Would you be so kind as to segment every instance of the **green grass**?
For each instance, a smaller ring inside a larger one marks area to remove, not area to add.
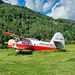
[[[12,50],[8,50],[8,52],[5,48],[5,50],[1,49],[0,52],[0,75],[75,75],[75,45],[66,45],[64,49],[66,50],[66,52],[60,51],[36,51],[32,54],[23,54],[25,55],[20,54],[16,56],[14,54],[14,49]]]

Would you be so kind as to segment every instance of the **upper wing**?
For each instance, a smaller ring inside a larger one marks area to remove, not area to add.
[[[10,36],[11,36],[15,35],[9,32],[4,32],[2,33]]]
[[[23,37],[13,34],[9,32],[3,32],[3,34],[5,34],[16,38],[23,39],[25,39]]]
[[[20,40],[24,40],[22,39],[29,41],[27,38],[24,38],[20,36],[13,34],[9,32],[4,32],[2,33],[10,36],[11,36],[15,38],[19,38]]]

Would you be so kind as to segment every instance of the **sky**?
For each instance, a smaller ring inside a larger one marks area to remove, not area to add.
[[[14,5],[23,6],[31,9],[37,12],[39,12],[46,15],[50,17],[54,17],[52,18],[56,19],[60,18],[67,19],[75,20],[75,0],[1,0],[12,5]]]

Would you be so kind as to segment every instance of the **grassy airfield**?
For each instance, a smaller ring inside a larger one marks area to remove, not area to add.
[[[0,52],[0,75],[75,75],[75,45],[66,45],[64,49],[66,50],[66,52],[64,51],[36,51],[32,54],[26,54],[28,53],[21,55],[23,54],[20,54],[16,56],[14,54],[14,49],[10,50],[9,48],[8,52],[6,49],[4,50],[1,49]]]

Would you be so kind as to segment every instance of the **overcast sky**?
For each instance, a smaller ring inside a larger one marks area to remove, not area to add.
[[[62,18],[67,19],[75,20],[75,0],[3,0],[3,1],[12,5],[17,5],[27,7],[33,10],[41,13],[52,17],[56,19],[58,18]]]

